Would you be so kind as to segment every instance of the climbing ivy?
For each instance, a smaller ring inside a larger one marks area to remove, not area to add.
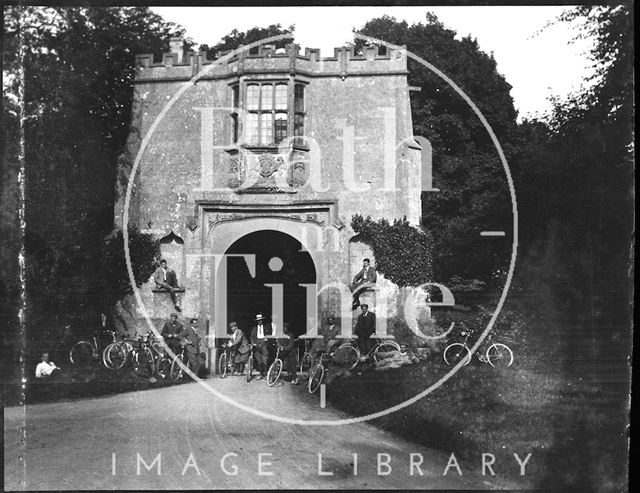
[[[133,290],[125,262],[123,231],[119,231],[104,243],[99,267],[101,274],[99,278],[102,283],[104,296],[107,306],[111,306],[126,295],[132,294]],[[160,257],[160,242],[152,235],[143,233],[134,227],[129,227],[129,252],[136,285],[137,288],[149,280],[156,267],[155,261]]]
[[[352,217],[351,226],[357,235],[358,233],[372,245],[377,264],[377,270],[385,275],[385,277],[401,287],[408,286],[416,286],[432,280],[432,265],[431,238],[427,233],[413,226],[407,221],[406,216],[402,219],[395,219],[392,224],[384,218],[374,222],[369,216],[364,219],[362,215],[358,214]]]

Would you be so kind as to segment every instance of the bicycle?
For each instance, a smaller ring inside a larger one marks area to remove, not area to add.
[[[367,352],[363,357],[360,351],[356,344],[351,341],[345,343],[336,349],[334,358],[338,359],[338,354],[340,359],[345,362],[345,366],[350,370],[355,368],[359,363],[363,363],[372,360],[376,362],[382,359],[382,354],[396,351],[401,352],[401,348],[399,344],[394,341],[389,339],[385,340],[375,338],[376,342]]]
[[[189,345],[195,345],[191,342],[185,342],[181,344],[181,350],[179,354],[177,354],[175,359],[171,363],[169,374],[170,380],[174,383],[178,381],[183,377],[184,373],[184,367],[190,368],[188,370],[193,370],[190,362],[187,357],[186,352],[186,347]]]
[[[312,342],[311,340],[305,340],[304,342],[305,350],[301,359],[298,366],[300,375],[304,380],[309,377],[312,360],[312,355],[310,351],[311,346]]]
[[[168,355],[163,344],[164,338],[161,336],[157,337],[152,333],[148,333],[149,337],[149,348],[151,351],[154,358],[155,370],[154,372],[160,375],[163,379],[171,374],[170,373],[172,363],[171,359]]]
[[[220,347],[221,354],[218,361],[218,371],[220,378],[225,378],[228,372],[233,370],[233,352],[231,348],[226,344]]]
[[[325,351],[322,351],[319,360],[314,369],[310,374],[307,385],[308,391],[312,394],[316,392],[322,383],[324,379],[325,374],[328,363],[333,361],[333,353],[329,353]]]
[[[123,339],[123,340],[110,343],[103,352],[103,363],[108,369],[117,370],[125,366],[129,360],[129,356],[133,353],[133,346],[132,344],[137,342],[136,340],[128,339]]]
[[[254,365],[254,349],[256,346],[255,344],[251,344],[249,358],[247,362],[246,369],[246,380],[248,384],[251,381],[252,377],[252,373]]]
[[[491,335],[481,344],[486,347],[486,351],[477,350],[476,354],[480,362],[487,363],[494,367],[510,367],[514,360],[513,352],[507,345],[500,343],[495,343],[491,341]],[[464,366],[468,365],[471,360],[471,352],[467,344],[467,342],[472,333],[471,331],[462,331],[461,334],[464,338],[464,342],[456,342],[448,345],[443,352],[443,356],[444,360],[447,365],[454,365],[465,359]]]
[[[77,365],[85,365],[90,363],[93,361],[99,361],[104,350],[102,351],[98,342],[98,338],[95,333],[89,340],[81,340],[75,343],[71,348],[69,352],[69,358],[72,364]],[[116,342],[116,335],[115,331],[109,330],[104,331],[111,336],[112,342]]]
[[[271,387],[275,385],[279,379],[281,375],[283,367],[283,362],[280,356],[281,349],[283,349],[281,345],[278,343],[275,359],[269,368],[267,374],[267,385]]]
[[[136,338],[137,345],[133,347],[131,361],[132,359],[134,373],[138,376],[146,378],[150,378],[156,373],[156,358],[151,348],[154,337],[152,330],[143,335]]]

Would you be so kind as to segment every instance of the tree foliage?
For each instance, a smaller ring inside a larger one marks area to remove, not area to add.
[[[26,285],[30,324],[38,325],[39,317],[49,322],[57,318],[84,314],[99,320],[96,313],[104,309],[103,293],[96,289],[101,278],[108,278],[109,272],[103,272],[99,257],[104,237],[112,230],[115,181],[117,161],[125,146],[129,131],[135,53],[166,51],[170,36],[182,34],[183,29],[166,21],[146,8],[54,7],[16,6],[5,9],[4,50],[4,112],[10,124],[17,126],[22,118],[25,157]],[[16,149],[10,159],[17,162]]]
[[[452,87],[424,65],[409,58],[409,85],[419,87],[421,92],[411,92],[411,104],[414,135],[426,137],[433,145],[434,184],[441,192],[423,193],[422,224],[433,235],[434,251],[434,276],[446,284],[453,276],[490,281],[503,272],[510,247],[505,241],[500,247],[489,243],[478,245],[477,238],[479,229],[509,230],[511,222],[511,203],[501,162],[486,130],[471,108]],[[433,14],[427,14],[424,22],[412,24],[386,16],[369,21],[355,33],[371,36],[395,45],[405,45],[408,51],[424,59],[446,74],[471,98],[487,119],[501,142],[509,142],[516,128],[516,112],[509,92],[511,87],[498,72],[494,58],[481,51],[476,40],[469,37],[456,40],[456,32],[446,28]],[[367,43],[356,35],[355,48],[359,50]]]
[[[217,58],[221,52],[233,50],[245,45],[259,41],[269,37],[285,34],[291,34],[291,37],[284,38],[273,43],[277,48],[281,48],[288,44],[293,42],[293,37],[295,29],[294,24],[285,29],[278,23],[269,26],[265,28],[258,27],[254,27],[245,32],[234,29],[228,34],[223,37],[220,42],[211,47],[205,44],[199,47],[199,51],[206,51],[208,59]]]
[[[101,286],[107,306],[111,306],[127,295],[132,294],[133,290],[127,269],[124,247],[123,231],[118,231],[116,235],[106,240],[102,248],[100,258],[100,271],[104,273],[104,277],[100,280]],[[157,267],[157,262],[161,255],[160,242],[153,235],[142,233],[135,227],[130,226],[128,231],[129,237],[129,252],[136,288],[147,282]]]
[[[390,280],[401,287],[408,286],[417,286],[433,279],[432,266],[431,240],[429,235],[411,225],[406,218],[401,219],[394,219],[392,224],[386,219],[374,221],[369,217],[365,218],[358,214],[352,217],[351,226],[356,234],[360,234],[371,243],[376,260],[376,268]]]
[[[634,123],[633,88],[633,5],[577,6],[562,17],[560,21],[578,23],[578,36],[594,36],[595,42],[591,55],[595,70],[593,84],[587,89],[564,100],[555,102],[554,110],[547,123],[549,127],[548,143],[545,150],[550,159],[550,164],[539,163],[546,168],[553,168],[546,179],[553,182],[553,200],[542,213],[562,224],[562,241],[558,243],[555,256],[563,264],[560,272],[567,288],[560,292],[568,305],[587,319],[590,326],[599,324],[599,318],[623,320],[629,316],[631,248],[633,237],[633,204],[634,161],[633,143]]]

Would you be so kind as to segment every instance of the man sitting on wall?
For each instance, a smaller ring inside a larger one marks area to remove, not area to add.
[[[166,260],[162,259],[159,266],[154,273],[154,281],[156,285],[156,289],[164,289],[168,291],[176,310],[181,311],[181,308],[177,299],[175,291],[178,286],[177,277],[174,270],[168,268]]]
[[[370,265],[370,259],[366,257],[363,261],[363,267],[354,277],[351,285],[351,289],[353,292],[353,309],[357,308],[360,305],[359,296],[362,291],[368,288],[374,288],[377,278],[377,274],[375,268]]]

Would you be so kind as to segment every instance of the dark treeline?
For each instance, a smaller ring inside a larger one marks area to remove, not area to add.
[[[23,244],[25,256],[24,268],[26,343],[35,352],[47,341],[54,346],[59,339],[65,324],[92,330],[99,324],[99,315],[113,299],[113,294],[123,294],[117,279],[126,274],[123,262],[107,263],[103,259],[114,258],[113,249],[122,251],[122,245],[104,240],[113,231],[115,179],[118,160],[124,150],[129,132],[135,54],[143,52],[159,53],[167,50],[170,36],[183,33],[183,29],[165,21],[146,8],[66,8],[15,6],[4,10],[3,63],[6,77],[3,95],[3,159],[8,180],[3,181],[2,220],[3,255],[1,283],[7,328],[17,327],[21,288],[17,261],[19,248]],[[20,164],[20,136],[24,143],[24,239],[18,232],[18,172]],[[5,351],[10,351],[19,340],[17,331],[7,331],[3,340]],[[2,360],[15,369],[15,356],[11,353]]]
[[[2,251],[3,259],[0,280],[8,327],[17,327],[21,291],[17,258],[22,241],[18,220],[18,169],[20,153],[20,118],[23,123],[25,178],[26,323],[32,334],[59,327],[71,318],[94,321],[111,301],[98,280],[114,275],[104,257],[105,238],[112,232],[116,168],[129,134],[134,54],[166,52],[169,38],[185,31],[143,8],[67,8],[15,7],[5,10],[4,65],[8,78],[3,95],[3,138]],[[513,294],[523,294],[523,309],[549,312],[604,338],[630,324],[630,254],[633,226],[633,93],[632,6],[578,7],[557,22],[583,21],[583,33],[596,35],[597,43],[592,55],[598,78],[586,91],[555,103],[553,114],[546,119],[518,122],[508,82],[499,74],[493,57],[482,52],[473,38],[454,39],[456,34],[429,14],[423,22],[412,25],[386,17],[371,20],[358,32],[404,46],[447,73],[476,103],[488,120],[504,148],[515,181],[520,219],[520,249]],[[414,133],[433,142],[435,179],[443,192],[423,197],[423,225],[434,237],[434,270],[439,281],[491,285],[503,282],[509,245],[469,249],[470,233],[477,223],[497,228],[510,222],[509,198],[500,161],[483,126],[460,97],[419,64],[410,61],[409,84],[423,89],[412,95]],[[270,35],[294,32],[277,25],[242,33],[234,30],[213,47],[201,46],[212,55]],[[4,337],[5,351],[15,340],[15,332]],[[365,42],[356,38],[354,45],[359,50]]]
[[[558,315],[558,325],[571,324],[581,326],[585,336],[595,334],[590,343],[598,345],[598,338],[629,336],[631,309],[631,279],[633,224],[633,9],[630,5],[577,7],[556,21],[577,24],[576,36],[593,35],[596,41],[591,57],[596,72],[587,89],[564,100],[554,101],[553,113],[544,119],[517,121],[508,83],[498,72],[493,57],[480,51],[476,41],[468,37],[456,41],[455,32],[446,28],[436,18],[428,15],[426,22],[410,25],[385,16],[371,21],[356,32],[402,46],[441,69],[465,91],[484,114],[503,147],[514,179],[519,211],[519,253],[512,293],[514,298],[524,300],[523,309]],[[434,265],[436,278],[448,283],[454,275],[489,283],[502,281],[509,244],[502,251],[493,243],[484,250],[470,249],[475,224],[504,225],[510,222],[507,191],[496,151],[476,116],[458,95],[422,65],[410,59],[409,83],[422,89],[411,96],[414,134],[428,137],[434,148],[434,178],[440,191],[423,196],[423,224],[435,238]],[[471,181],[473,186],[463,188],[456,184]],[[356,39],[356,48],[365,43]]]

